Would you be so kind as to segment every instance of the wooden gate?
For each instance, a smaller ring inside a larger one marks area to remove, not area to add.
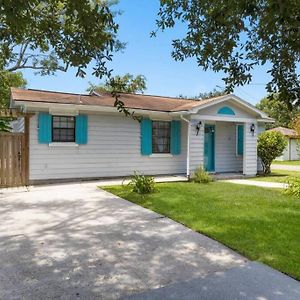
[[[7,133],[1,132],[0,135],[0,187],[8,187],[23,186],[28,184],[28,152],[26,148],[25,135],[24,133]]]

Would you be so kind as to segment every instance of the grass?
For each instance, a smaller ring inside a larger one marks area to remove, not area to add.
[[[260,175],[250,179],[251,180],[259,181],[274,182],[286,183],[288,177],[292,176],[293,177],[300,177],[300,171],[296,171],[278,170],[272,170],[272,172],[271,174],[266,176]]]
[[[296,160],[292,161],[274,161],[273,164],[276,165],[289,165],[296,166],[300,166],[300,160]]]
[[[157,185],[158,191],[152,194],[142,197],[121,186],[106,187],[105,190],[137,204],[157,212],[183,224],[195,231],[200,232],[217,240],[251,259],[265,263],[300,280],[300,200],[296,198],[282,194],[280,191],[250,186],[243,186],[220,182],[215,182],[210,184],[184,183],[165,183]]]

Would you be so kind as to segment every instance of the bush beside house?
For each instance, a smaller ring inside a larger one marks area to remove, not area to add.
[[[282,154],[284,150],[287,145],[287,142],[285,138],[282,133],[275,131],[267,131],[262,133],[261,133],[258,138],[257,151],[262,163],[263,169],[263,173],[266,174],[270,174],[271,172],[271,163],[278,157]]]

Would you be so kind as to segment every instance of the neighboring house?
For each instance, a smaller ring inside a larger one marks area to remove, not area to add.
[[[298,146],[299,141],[300,143],[300,138],[296,131],[292,129],[282,127],[279,127],[271,129],[268,131],[276,131],[282,133],[285,137],[287,141],[287,145],[283,153],[280,157],[277,158],[277,160],[284,161],[295,160],[299,160],[300,156],[297,150]]]
[[[108,95],[99,95],[95,93],[84,95],[36,90],[27,90],[11,88],[11,106],[31,114],[29,129],[29,182],[69,179],[115,177],[132,175],[135,170],[149,175],[168,174],[191,174],[196,167],[203,166],[207,171],[220,173],[225,172],[240,172],[246,175],[255,175],[258,169],[257,148],[257,134],[264,130],[265,123],[274,121],[264,113],[245,101],[234,95],[227,95],[200,101],[146,95],[122,94],[120,98],[126,107],[142,118],[141,123],[117,111],[114,105],[115,99]]]

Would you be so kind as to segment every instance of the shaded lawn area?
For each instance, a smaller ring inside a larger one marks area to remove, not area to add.
[[[157,183],[158,191],[143,198],[139,195],[131,192],[126,188],[119,186],[104,187],[104,189],[116,195],[166,216],[187,226],[195,231],[200,232],[217,240],[251,259],[265,263],[300,280],[300,200],[291,196],[283,195],[280,191],[250,186],[243,186],[220,182],[216,182],[208,184],[182,183]]]
[[[250,180],[260,181],[275,182],[286,183],[287,180],[289,176],[296,177],[300,177],[300,171],[296,171],[278,170],[272,170],[271,174],[266,176],[260,175],[253,178],[250,178]]]
[[[296,160],[292,161],[275,161],[271,164],[276,165],[289,165],[296,166],[300,166],[300,160]]]

